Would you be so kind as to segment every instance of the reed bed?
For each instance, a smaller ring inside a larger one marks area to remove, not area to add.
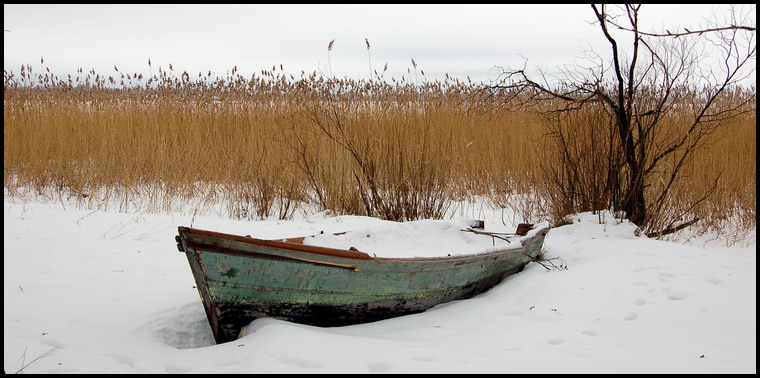
[[[224,78],[201,73],[197,76],[161,68],[153,77],[117,72],[109,77],[92,71],[62,80],[48,72],[33,75],[31,66],[24,66],[20,76],[6,72],[4,90],[4,189],[9,196],[39,195],[75,201],[84,207],[95,208],[118,202],[120,210],[167,211],[191,200],[200,212],[219,202],[228,216],[239,219],[290,218],[299,210],[309,209],[337,214],[367,215],[396,220],[444,217],[452,202],[486,198],[495,206],[514,209],[530,222],[552,215],[546,198],[562,189],[540,163],[560,160],[547,135],[551,127],[529,109],[513,112],[498,106],[497,99],[479,96],[479,85],[454,79],[416,84],[404,79],[377,79],[371,81],[329,78],[313,73],[296,77],[276,68],[243,78],[235,68]],[[704,227],[721,227],[721,222],[738,221],[745,230],[756,226],[755,112],[750,115],[734,119],[720,128],[689,163],[688,175],[668,205],[675,212],[683,211],[700,216]],[[719,177],[715,194],[695,208],[688,208]],[[755,96],[753,87],[732,96]],[[674,131],[681,126],[673,120]]]

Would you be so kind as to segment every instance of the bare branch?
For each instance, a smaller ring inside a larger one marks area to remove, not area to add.
[[[677,232],[690,226],[698,222],[700,219],[698,216],[689,221],[674,227],[669,227],[665,229],[660,231],[647,233],[646,236],[650,238],[658,238],[670,234]]]
[[[725,122],[751,109],[751,98],[725,103],[723,96],[741,80],[746,79],[753,71],[750,66],[755,57],[754,35],[741,32],[756,30],[733,15],[729,27],[717,26],[658,35],[640,31],[639,5],[622,5],[623,15],[608,14],[608,5],[592,5],[596,22],[609,44],[611,55],[607,63],[597,55],[596,65],[575,70],[568,66],[560,67],[557,84],[550,84],[544,71],[540,70],[538,80],[528,76],[525,69],[503,70],[498,84],[483,88],[490,98],[498,98],[505,104],[523,107],[540,103],[537,112],[548,117],[551,128],[546,135],[560,160],[559,166],[542,168],[554,184],[555,192],[547,194],[552,200],[565,201],[557,206],[560,211],[584,211],[604,206],[624,211],[630,220],[645,230],[660,223],[664,210],[684,177],[683,172],[693,160],[695,153],[709,141],[709,137]],[[619,42],[610,32],[611,26],[632,33],[631,56],[625,55]],[[708,55],[700,49],[711,42],[722,54],[721,67],[715,70],[706,64]],[[608,70],[613,70],[611,79],[604,79]],[[681,37],[664,39],[651,38],[658,36]],[[689,205],[689,212],[702,200]],[[606,177],[602,185],[595,177]],[[707,190],[704,199],[715,191]],[[584,205],[592,208],[579,210]]]
[[[740,25],[730,25],[732,26],[710,28],[695,30],[684,29],[684,32],[673,32],[667,31],[664,33],[657,33],[638,31],[638,34],[653,37],[678,37],[695,34],[700,35],[707,33],[725,31],[733,30],[756,31],[756,27]],[[619,25],[611,21],[607,21],[611,24],[617,27],[618,29],[630,32],[634,32],[635,28],[630,28]]]

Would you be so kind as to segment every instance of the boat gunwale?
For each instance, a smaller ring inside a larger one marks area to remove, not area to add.
[[[545,236],[550,227],[546,226],[529,230],[535,233],[530,236],[526,235],[514,240],[522,242],[520,247],[509,245],[499,249],[490,248],[484,251],[468,254],[448,256],[416,257],[374,257],[364,252],[302,244],[286,241],[302,237],[297,237],[278,240],[270,240],[212,231],[180,226],[179,228],[180,234],[184,232],[212,238],[219,238],[280,249],[290,252],[296,252],[343,258],[355,260],[400,261],[413,261],[452,260],[480,258],[501,253],[524,250],[526,245],[536,238]],[[187,240],[194,245],[210,245],[195,241]],[[261,252],[251,252],[251,258],[261,254]],[[235,253],[244,255],[249,252],[242,250]],[[215,253],[225,253],[220,250]]]

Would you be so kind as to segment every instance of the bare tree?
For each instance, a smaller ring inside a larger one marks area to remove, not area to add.
[[[627,4],[619,7],[620,13],[611,13],[606,5],[591,5],[595,20],[611,49],[608,61],[592,52],[589,58],[593,63],[590,67],[575,67],[563,70],[554,84],[541,71],[539,80],[533,80],[523,69],[503,70],[496,84],[488,88],[490,96],[499,96],[502,103],[521,106],[543,104],[540,108],[553,124],[552,134],[561,154],[562,176],[568,179],[556,185],[577,185],[584,172],[580,168],[581,159],[590,159],[594,165],[601,156],[607,157],[605,163],[592,168],[592,173],[605,178],[603,182],[594,181],[595,189],[584,192],[586,196],[595,197],[585,201],[589,207],[606,207],[624,211],[628,218],[651,235],[677,230],[676,220],[687,214],[665,214],[672,190],[683,176],[684,170],[696,151],[705,144],[717,128],[743,112],[754,111],[754,98],[736,104],[720,100],[724,96],[754,72],[756,26],[746,24],[748,15],[743,18],[733,9],[727,27],[714,20],[708,28],[660,33],[639,30],[639,5]],[[596,135],[592,141],[594,154],[579,148],[577,139],[582,135],[566,126],[578,123],[580,116]],[[722,56],[718,69],[706,64],[704,52],[700,48],[705,42],[718,48]],[[565,187],[555,189],[564,191],[563,200],[577,200],[578,190]],[[614,35],[615,30],[633,38],[630,46],[621,46],[622,37]],[[571,203],[563,211],[583,211],[595,209],[575,209]],[[698,202],[711,195],[713,187]]]

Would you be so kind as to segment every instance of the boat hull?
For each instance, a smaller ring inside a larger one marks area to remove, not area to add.
[[[521,247],[473,255],[429,258],[373,258],[363,253],[316,247],[293,243],[268,241],[252,238],[180,227],[178,239],[180,250],[186,253],[213,332],[217,343],[232,341],[238,337],[241,328],[257,318],[267,316],[315,326],[339,326],[375,321],[424,311],[436,305],[454,300],[470,298],[489,289],[508,276],[522,270],[527,263],[539,256],[544,237],[548,229],[541,230],[532,237],[520,239]]]

